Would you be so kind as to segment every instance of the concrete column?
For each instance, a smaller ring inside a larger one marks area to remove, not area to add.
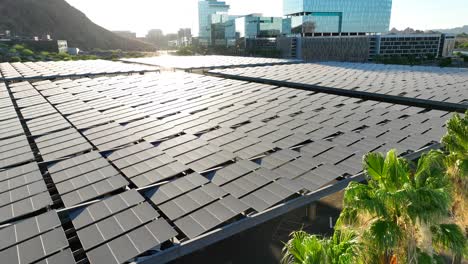
[[[306,216],[308,220],[313,221],[317,219],[317,203],[312,203],[306,207]]]

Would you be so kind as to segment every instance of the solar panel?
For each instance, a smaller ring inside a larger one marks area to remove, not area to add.
[[[77,260],[93,263],[120,263],[134,260],[143,253],[164,255],[167,248],[191,243],[206,242],[200,235],[213,231],[208,237],[220,235],[215,229],[241,220],[240,225],[258,219],[256,214],[282,203],[305,195],[362,171],[361,157],[369,151],[385,151],[398,146],[400,153],[416,151],[437,141],[445,132],[444,124],[452,115],[443,111],[282,87],[178,72],[161,74],[54,80],[12,83],[0,87],[0,130],[5,131],[0,137],[1,160],[0,177],[0,224],[28,220],[53,209],[59,209],[64,220],[73,220],[64,225],[69,235],[78,239],[71,250],[68,245],[33,260],[42,262],[67,261],[73,251]],[[240,228],[236,224],[228,228]]]
[[[231,196],[228,196],[201,209],[187,216],[176,221],[175,225],[179,228],[190,238],[194,238],[227,221],[247,210],[249,207],[237,199]]]
[[[248,195],[241,199],[241,201],[250,207],[255,209],[256,211],[260,212],[272,206],[293,195],[303,188],[298,182],[294,182],[287,179],[279,179],[281,180],[272,183]]]
[[[205,205],[218,199],[222,197],[227,194],[220,188],[213,184],[207,184],[200,188],[178,197],[163,204],[158,206],[162,211],[169,219],[174,220],[204,206]]]
[[[193,173],[188,175],[172,181],[169,183],[156,188],[151,189],[146,192],[145,195],[147,197],[157,205],[158,205],[174,198],[194,189],[203,185],[209,183],[209,180],[197,173]]]
[[[48,257],[45,259],[36,263],[40,264],[74,264],[75,262],[72,253],[70,249],[65,249],[58,253]]]
[[[108,161],[97,154],[93,153],[75,157],[61,162],[50,165],[51,169],[49,172],[57,190],[61,196],[65,206],[69,207],[106,194],[124,187],[129,183],[120,174]]]
[[[9,169],[0,172],[0,212],[2,212],[0,219],[0,222],[8,221],[17,217],[37,211],[46,207],[52,204],[52,202],[48,192],[48,189],[44,181],[41,173],[36,163],[30,163],[25,165],[19,166]]]
[[[122,263],[131,259],[148,250],[156,247],[165,241],[177,235],[177,233],[164,219],[159,218],[159,214],[149,203],[145,202],[143,197],[136,190],[132,190],[116,195],[82,209],[70,212],[70,217],[77,231],[78,236],[91,263]]]
[[[86,76],[95,76],[111,74],[155,72],[159,70],[156,67],[146,66],[101,60],[91,60],[87,61],[67,61],[45,62],[29,62],[23,63],[19,62],[13,63],[0,63],[0,72],[3,79],[8,81],[25,80],[35,80],[61,78],[73,77],[76,78]]]
[[[144,65],[152,65],[167,68],[172,68],[188,70],[192,69],[217,68],[221,68],[237,66],[246,66],[273,65],[297,63],[299,62],[299,60],[285,59],[277,59],[254,57],[223,56],[216,55],[210,56],[164,56],[145,58],[141,58],[121,59],[122,61],[136,63]]]
[[[16,223],[0,230],[0,234],[2,238],[0,245],[0,255],[3,261],[10,263],[30,263],[51,255],[59,251],[68,247],[68,242],[66,238],[59,219],[55,211],[51,211]],[[65,263],[74,263],[73,258],[66,258],[69,260]]]
[[[211,73],[228,78],[237,78],[252,81],[260,81],[275,85],[294,85],[315,91],[345,94],[351,96],[360,97],[364,96],[381,100],[390,100],[389,95],[406,99],[401,102],[416,104],[417,100],[423,103],[428,103],[440,107],[451,107],[455,109],[467,109],[466,103],[468,98],[468,70],[459,68],[443,68],[423,66],[416,66],[388,65],[339,62],[321,62],[323,63],[305,64],[277,65],[265,67],[254,67],[212,70]]]

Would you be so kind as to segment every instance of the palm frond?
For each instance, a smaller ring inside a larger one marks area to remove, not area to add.
[[[462,118],[459,114],[455,114],[447,123],[447,134],[442,138],[442,142],[447,149],[452,153],[454,152],[461,153],[467,153],[468,149],[468,110]]]
[[[387,211],[385,205],[382,201],[375,197],[373,188],[371,186],[355,182],[351,182],[346,189],[344,197],[344,206],[359,211],[368,213],[372,215],[382,215],[387,216]]]
[[[409,168],[408,163],[405,159],[399,158],[396,150],[392,149],[387,153],[384,164],[383,172],[383,176],[384,186],[390,191],[395,191],[399,189],[405,183],[409,181]]]
[[[433,150],[428,153],[424,154],[419,158],[416,171],[414,175],[415,179],[415,187],[422,187],[428,184],[427,179],[436,179],[435,183],[438,183],[445,178],[446,170],[447,169],[445,165],[444,158],[444,152],[440,151]]]
[[[422,188],[415,189],[408,192],[409,204],[406,206],[407,214],[413,221],[414,224],[418,220],[428,224],[434,222],[447,216],[451,206],[451,196],[449,192],[445,189],[436,189],[424,187]]]
[[[441,249],[450,250],[453,254],[467,255],[468,251],[467,245],[468,246],[466,238],[463,232],[459,226],[454,224],[442,224],[438,225],[431,226],[431,231],[433,238],[433,244]]]
[[[396,248],[403,235],[403,233],[400,227],[396,222],[388,220],[379,219],[379,220],[373,222],[365,233],[364,236],[376,246],[376,248],[383,252],[384,251],[391,250]]]
[[[379,181],[382,179],[384,167],[384,161],[385,161],[384,157],[382,153],[369,153],[364,156],[363,161],[364,169],[366,173],[366,175],[375,181]]]
[[[318,237],[314,235],[310,235],[303,231],[299,231],[291,233],[291,238],[285,245],[283,249],[283,253],[282,264],[314,264],[325,263],[326,257],[326,240],[323,240]]]

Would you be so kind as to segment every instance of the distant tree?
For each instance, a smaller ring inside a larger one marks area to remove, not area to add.
[[[34,52],[32,50],[28,49],[24,49],[22,50],[21,51],[21,55],[24,56],[33,56],[34,54]]]
[[[26,48],[22,45],[18,44],[17,44],[12,47],[12,48],[20,51]]]
[[[14,56],[10,58],[9,61],[10,62],[21,62],[21,58],[17,56]]]
[[[447,67],[451,65],[452,63],[452,59],[450,58],[443,58],[439,61],[438,65],[441,67]]]

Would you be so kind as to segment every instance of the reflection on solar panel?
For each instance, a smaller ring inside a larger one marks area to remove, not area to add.
[[[299,60],[285,59],[276,59],[256,57],[248,57],[226,56],[213,55],[211,56],[164,56],[145,58],[121,59],[123,61],[147,65],[159,66],[166,68],[182,69],[187,70],[192,69],[221,68],[237,66],[251,66],[274,65],[297,63],[299,62]]]
[[[238,228],[254,221],[266,221],[265,215],[274,206],[284,214],[283,203],[305,198],[321,188],[361,172],[361,156],[370,151],[385,151],[396,147],[401,152],[417,151],[438,141],[445,131],[444,123],[452,115],[448,112],[309,91],[179,72],[150,75],[139,75],[39,81],[32,83],[23,81],[0,86],[0,213],[0,223],[14,224],[0,229],[1,237],[20,225],[28,235],[1,240],[0,257],[16,262],[35,261],[39,263],[120,263],[142,260],[142,256],[166,256],[165,262],[177,257],[180,247],[193,243],[186,253],[211,243],[210,236],[223,235],[222,230],[229,227],[231,234],[240,232]],[[41,227],[42,217],[57,217],[57,212],[61,216]]]
[[[411,99],[419,99],[425,101],[464,104],[461,109],[468,109],[468,70],[461,68],[442,68],[422,66],[412,66],[369,64],[334,62],[327,63],[283,65],[263,67],[255,67],[213,70],[209,72],[222,76],[232,76],[246,80],[261,81],[276,85],[301,84],[332,88],[348,91],[360,92],[376,98],[388,95]],[[327,90],[333,92],[331,88]]]
[[[18,80],[30,80],[71,77],[105,75],[112,74],[154,72],[159,70],[157,68],[153,67],[101,60],[91,60],[87,61],[68,61],[46,62],[27,62],[23,63],[19,62],[11,63],[0,63],[0,79],[11,81]]]

